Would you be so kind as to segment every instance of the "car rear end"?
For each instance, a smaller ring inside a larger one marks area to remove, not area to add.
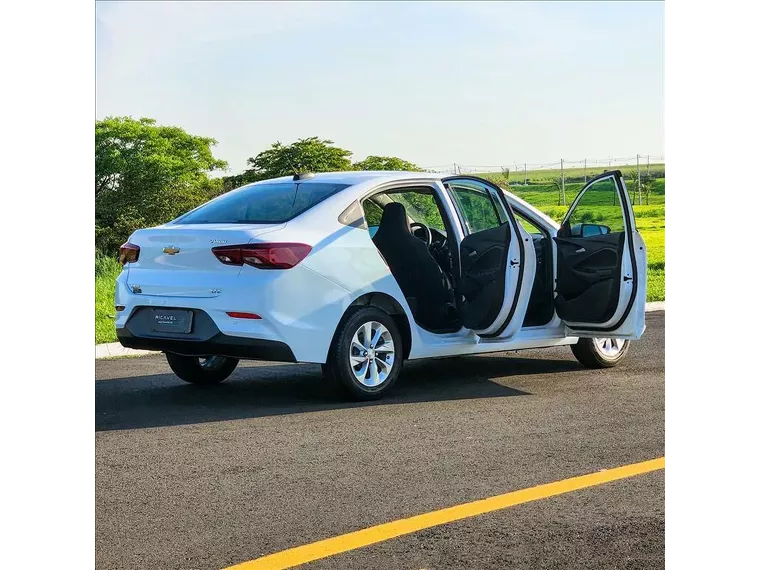
[[[117,337],[124,346],[194,356],[221,356],[283,361],[323,361],[323,355],[306,342],[310,334],[327,334],[320,330],[314,307],[315,301],[340,297],[345,291],[339,291],[331,280],[311,270],[303,262],[338,221],[322,224],[302,223],[298,216],[341,191],[347,184],[310,182],[276,181],[247,186],[222,196],[163,226],[136,231],[122,247],[120,257],[124,268],[118,279],[115,297]]]

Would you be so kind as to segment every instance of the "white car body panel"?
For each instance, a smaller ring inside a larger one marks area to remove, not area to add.
[[[355,201],[382,187],[425,184],[434,188],[454,226],[453,240],[460,244],[465,235],[440,176],[427,173],[403,173],[354,172],[316,175],[321,181],[353,183],[288,222],[275,224],[171,224],[137,231],[128,239],[141,247],[139,261],[127,264],[117,280],[115,304],[123,307],[115,321],[117,332],[124,329],[131,315],[140,307],[200,308],[209,315],[220,332],[227,336],[280,342],[289,346],[297,362],[325,363],[336,328],[348,308],[359,298],[369,294],[382,294],[394,300],[403,311],[409,323],[411,342],[408,359],[417,359],[574,344],[579,338],[555,314],[549,323],[538,327],[522,327],[537,264],[530,234],[518,226],[525,253],[522,259],[524,286],[522,292],[515,291],[514,280],[507,278],[506,311],[515,295],[519,297],[513,318],[498,338],[485,338],[466,328],[448,334],[434,334],[416,325],[403,293],[365,228],[343,224],[337,218]],[[309,244],[313,249],[298,265],[286,270],[264,270],[247,265],[233,266],[223,265],[210,250],[215,245],[259,242],[291,242]],[[503,192],[512,208],[533,218],[551,238],[554,265],[557,257],[553,239],[559,226],[550,218],[510,193]],[[635,314],[623,338],[638,338],[643,331],[643,305],[646,295],[646,269],[638,275],[638,289]],[[646,253],[640,235],[634,231],[637,259],[646,265]],[[257,320],[229,317],[227,311],[245,311],[262,316]],[[175,255],[165,254],[162,249],[173,246],[181,251]],[[517,247],[517,240],[511,239],[511,246]],[[511,248],[510,257],[518,254]]]

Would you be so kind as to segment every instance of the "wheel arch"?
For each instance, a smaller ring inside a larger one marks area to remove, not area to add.
[[[403,343],[403,358],[407,359],[411,351],[412,341],[412,334],[409,319],[401,304],[389,294],[380,292],[373,292],[362,295],[356,299],[349,305],[341,318],[341,322],[352,307],[360,307],[369,306],[377,308],[386,312],[392,317],[401,334]]]

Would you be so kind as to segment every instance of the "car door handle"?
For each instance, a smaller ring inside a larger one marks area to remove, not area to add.
[[[473,256],[477,255],[477,251],[475,250],[473,250],[468,253],[469,258],[470,257],[474,257]]]
[[[582,253],[586,252],[586,249],[582,247],[580,248],[575,250],[575,253]]]
[[[613,273],[611,270],[604,269],[588,268],[575,268],[575,272],[580,275],[603,279],[611,277]]]

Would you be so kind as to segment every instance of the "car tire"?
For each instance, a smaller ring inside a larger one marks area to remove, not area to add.
[[[598,338],[600,339],[584,338],[580,338],[578,343],[571,346],[572,351],[577,360],[586,367],[591,369],[608,368],[616,366],[626,355],[629,348],[630,342],[626,340],[620,339]]]
[[[393,318],[383,310],[373,307],[361,307],[350,310],[344,317],[336,330],[326,363],[322,365],[323,375],[341,388],[344,393],[352,399],[361,401],[379,399],[390,390],[398,377],[403,361],[403,352],[402,337]]]
[[[169,365],[173,372],[181,379],[192,384],[205,385],[211,385],[220,383],[232,374],[240,360],[221,356],[201,357],[185,356],[172,353],[166,353],[165,355]]]

